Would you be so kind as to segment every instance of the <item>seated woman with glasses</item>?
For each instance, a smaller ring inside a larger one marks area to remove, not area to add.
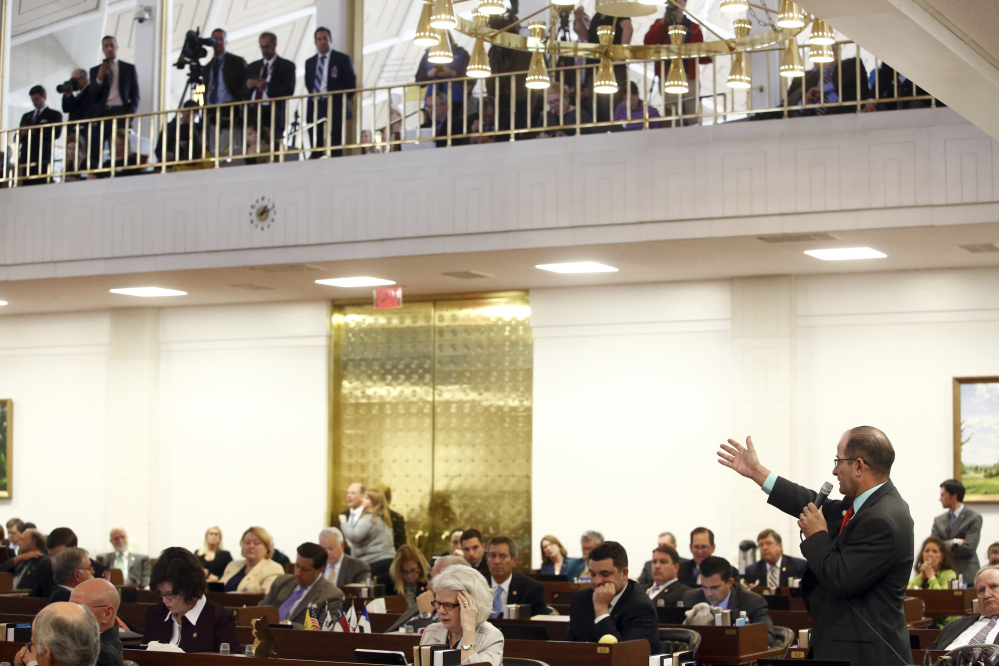
[[[392,583],[395,595],[405,596],[408,606],[414,605],[417,597],[427,590],[427,580],[430,567],[422,553],[413,546],[404,543],[398,550],[389,570],[389,577]]]
[[[284,567],[271,559],[274,553],[273,541],[266,529],[253,525],[245,531],[241,538],[242,555],[244,559],[231,562],[226,567],[220,580],[225,586],[226,592],[254,593],[267,593],[276,578],[285,573]]]
[[[429,586],[435,597],[431,604],[437,612],[439,621],[428,626],[421,637],[420,645],[446,644],[452,648],[461,650],[461,663],[488,663],[494,666],[500,666],[503,660],[504,638],[498,629],[486,621],[492,609],[493,597],[484,578],[477,570],[465,565],[451,565],[430,580]]]
[[[184,548],[173,547],[163,550],[151,572],[150,587],[163,601],[149,608],[143,642],[155,641],[177,646],[186,653],[205,652],[218,652],[221,643],[228,643],[233,653],[240,652],[233,613],[220,605],[208,600],[205,595],[206,580],[203,568],[195,555]]]

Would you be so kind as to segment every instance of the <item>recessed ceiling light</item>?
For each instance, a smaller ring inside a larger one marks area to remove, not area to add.
[[[593,273],[618,272],[617,268],[595,262],[571,262],[569,263],[548,264],[536,265],[536,268],[547,271],[566,274],[575,273]]]
[[[361,276],[363,277],[356,277],[316,280],[317,284],[349,288],[362,287],[383,286],[397,284],[393,281],[371,277]]]
[[[155,297],[163,297],[187,295],[187,292],[156,287],[142,287],[140,288],[128,288],[114,289],[108,290],[112,293],[148,298]]]
[[[859,247],[857,248],[844,248],[813,250],[805,251],[805,254],[823,260],[831,261],[842,260],[871,259],[884,258],[888,255],[868,247]]]

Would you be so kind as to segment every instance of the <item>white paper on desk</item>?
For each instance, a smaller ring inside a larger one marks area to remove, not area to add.
[[[186,653],[179,646],[175,646],[168,643],[163,643],[156,641],[151,641],[147,646],[146,651],[153,651],[170,652],[179,653]]]
[[[387,612],[384,598],[376,598],[368,602],[365,607],[366,607],[369,613],[379,613],[383,614]]]

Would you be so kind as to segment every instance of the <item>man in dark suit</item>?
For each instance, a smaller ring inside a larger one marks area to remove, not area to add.
[[[683,594],[692,588],[680,582],[677,577],[680,561],[678,554],[675,548],[667,544],[661,544],[653,551],[652,568],[652,581],[646,588],[647,594],[657,607],[676,607],[677,603],[683,600]]]
[[[268,147],[268,152],[280,149],[286,125],[286,100],[273,102],[267,101],[273,98],[286,97],[295,94],[296,68],[295,63],[276,55],[277,36],[270,32],[264,32],[258,37],[262,58],[249,64],[246,69],[245,98],[249,100],[261,100],[259,105],[249,105],[247,109],[251,124],[256,124],[258,110],[260,123],[263,127],[270,127],[273,112],[274,131],[272,135],[272,146]]]
[[[744,445],[730,438],[718,453],[722,463],[761,486],[769,495],[769,503],[788,514],[799,517],[798,524],[805,538],[800,546],[809,566],[802,583],[803,595],[813,621],[811,658],[819,660],[849,660],[853,665],[912,663],[909,635],[903,610],[903,599],[913,563],[913,522],[907,505],[889,478],[894,456],[893,446],[883,432],[873,427],[863,426],[846,431],[837,446],[834,470],[844,500],[825,500],[820,509],[811,503],[817,493],[777,476],[760,463],[750,437]]]
[[[530,605],[532,616],[549,614],[545,596],[545,589],[542,584],[526,576],[513,572],[519,561],[517,545],[512,538],[505,536],[492,537],[488,545],[486,559],[489,572],[487,578],[494,598],[491,618],[502,618],[504,606],[517,604]]]
[[[858,100],[873,100],[868,77],[862,62],[856,58],[840,59],[839,45],[832,45],[832,51],[834,60],[816,67],[807,72],[804,77],[795,78],[788,90],[788,105],[795,106],[803,103],[829,105],[841,102],[854,102]],[[825,115],[862,112],[874,110],[866,105],[845,105],[841,106],[823,106],[800,111],[801,115]]]
[[[591,576],[591,589],[578,591],[572,598],[569,626],[565,640],[583,642],[597,642],[604,636],[610,635],[620,641],[644,639],[649,641],[651,654],[661,653],[655,605],[635,581],[628,580],[627,553],[621,544],[613,541],[607,541],[590,551],[589,568]]]
[[[978,609],[980,614],[962,617],[946,625],[937,638],[927,649],[931,650],[951,650],[971,644],[999,644],[999,625],[995,619],[999,614],[999,565],[988,565],[980,571],[975,583],[978,596]]]
[[[240,101],[244,96],[247,65],[245,59],[227,51],[227,32],[218,27],[211,34],[214,41],[212,59],[205,65],[206,75],[206,105],[214,105]],[[216,154],[228,154],[230,137],[233,141],[233,154],[241,154],[241,135],[241,116],[239,107],[225,106],[218,110],[218,114],[213,110],[206,110],[207,133],[209,150]],[[216,119],[219,127],[219,150],[215,151],[215,133]]]
[[[331,47],[331,34],[329,28],[318,27],[313,35],[318,53],[305,61],[305,84],[309,93],[330,93],[338,91],[356,88],[356,78],[351,59],[347,54],[337,51]],[[347,94],[321,95],[308,99],[307,112],[307,121],[310,126],[319,121],[312,129],[311,134],[313,148],[323,148],[326,144],[326,124],[329,124],[330,146],[342,146],[343,123],[353,118],[350,102],[354,93]],[[315,159],[324,156],[323,150],[314,150],[310,158]],[[331,156],[342,156],[342,150],[331,150]],[[331,106],[332,116],[327,116]]]
[[[760,532],[757,539],[761,560],[746,567],[744,579],[750,586],[783,587],[788,587],[792,578],[802,578],[807,567],[807,562],[802,559],[783,555],[781,536],[773,530],[768,528]]]
[[[69,601],[86,606],[97,620],[100,631],[100,649],[95,666],[123,666],[123,647],[118,635],[117,613],[120,603],[120,596],[116,588],[109,581],[98,578],[82,582],[73,589]]]
[[[724,558],[713,556],[704,559],[701,565],[702,586],[698,589],[692,589],[686,592],[683,597],[684,607],[691,608],[700,603],[707,603],[711,606],[731,611],[733,622],[745,611],[749,624],[766,624],[768,632],[768,642],[770,646],[776,645],[777,640],[773,624],[767,613],[767,605],[763,597],[736,584],[731,575],[732,565]]]
[[[650,559],[644,563],[641,574],[638,579],[639,584],[646,588],[653,583],[653,560]],[[675,549],[677,548],[676,544],[675,537],[671,532],[663,532],[658,537],[658,545],[668,545]],[[681,558],[675,562],[677,565],[685,559]]]
[[[48,565],[49,557],[45,550],[45,536],[38,530],[34,528],[26,528],[21,534],[19,555],[0,564],[0,571],[12,572],[14,579],[14,588],[31,590],[37,585],[43,562]]]
[[[338,587],[352,584],[361,583],[371,576],[370,564],[360,559],[345,554],[345,541],[340,529],[332,527],[326,527],[320,532],[319,543],[325,550],[327,554],[327,562],[324,569],[324,578]]]
[[[472,567],[476,569],[485,577],[489,578],[489,570],[487,561],[485,555],[486,554],[483,535],[476,529],[472,528],[463,531],[461,538],[461,548],[466,559]]]
[[[715,552],[715,541],[713,531],[705,527],[697,527],[691,532],[689,549],[694,559],[681,561],[678,570],[678,578],[680,582],[691,587],[696,587],[700,585],[700,563]],[[738,580],[738,570],[733,567],[732,576]]]
[[[78,548],[78,540],[73,529],[66,527],[58,527],[53,529],[45,539],[45,546],[49,559],[42,562],[37,577],[37,581],[29,596],[45,598],[49,597],[55,585],[51,560],[66,548]],[[97,561],[90,559],[90,566],[95,577],[102,577],[107,569]]]
[[[950,547],[957,573],[962,574],[966,583],[971,583],[980,567],[977,550],[980,540],[983,520],[981,515],[964,504],[965,488],[959,480],[951,479],[940,484],[940,502],[947,512],[934,518],[931,534],[942,540]]]
[[[106,118],[136,113],[139,101],[139,84],[135,65],[117,59],[118,44],[115,37],[109,35],[102,38],[102,49],[105,59],[102,64],[91,68],[90,73],[89,94],[93,96],[95,105],[99,110],[99,116]],[[91,125],[93,136],[88,139],[91,150],[91,164],[95,165],[100,164],[100,157],[104,148],[104,143],[114,143],[113,122],[109,119],[101,124]],[[127,123],[119,120],[117,128],[127,128]],[[103,125],[103,143],[99,134]]]
[[[448,143],[448,137],[462,134],[466,132],[463,116],[456,114],[452,115],[447,95],[436,93],[427,97],[425,110],[426,120],[420,128],[434,128],[434,136],[441,137],[435,141],[436,147],[446,147]],[[451,138],[451,145],[469,145],[470,138]]]
[[[25,168],[21,175],[35,176],[51,173],[52,142],[61,136],[62,127],[57,124],[62,122],[62,113],[47,106],[47,97],[45,89],[40,85],[35,85],[28,91],[35,110],[24,113],[19,124],[20,162]],[[33,179],[24,182],[28,184],[42,184],[49,179]],[[42,129],[43,125],[57,125],[52,128]]]
[[[93,571],[87,551],[79,548],[71,547],[64,549],[52,559],[52,571],[55,584],[49,596],[50,602],[63,601],[69,601],[73,590],[76,586],[85,581],[93,578]]]
[[[342,606],[344,595],[340,589],[324,578],[323,574],[327,560],[327,552],[320,544],[305,542],[298,547],[294,575],[286,574],[276,578],[268,592],[257,605],[264,606],[278,606],[280,621],[290,621],[294,628],[302,628],[309,605],[325,606],[330,612],[334,612]]]

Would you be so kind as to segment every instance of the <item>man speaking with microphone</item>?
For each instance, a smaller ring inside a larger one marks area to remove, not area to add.
[[[913,562],[913,523],[908,506],[889,478],[895,452],[884,432],[866,425],[848,430],[838,443],[833,473],[838,478],[843,500],[828,500],[815,507],[816,493],[778,476],[760,463],[750,437],[744,445],[730,438],[718,453],[721,464],[756,482],[769,496],[768,503],[797,518],[804,538],[800,548],[810,566],[802,581],[803,594],[813,622],[810,658],[820,660],[848,660],[855,666],[910,664],[912,659],[902,601]]]

